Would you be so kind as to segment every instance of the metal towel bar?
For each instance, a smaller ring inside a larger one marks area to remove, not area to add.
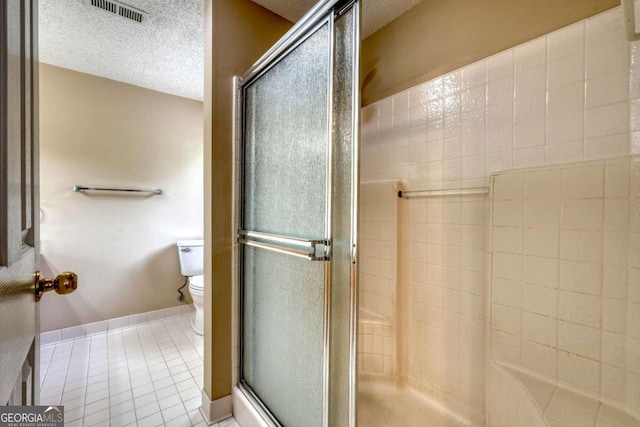
[[[328,260],[327,251],[329,244],[328,240],[310,240],[245,230],[238,230],[238,243],[246,245],[307,259],[311,261],[324,261]],[[303,249],[298,249],[294,247],[305,248]]]
[[[442,196],[465,195],[488,194],[489,190],[489,187],[468,187],[470,188],[446,189],[422,190],[404,191],[398,191],[398,197],[403,198],[407,196],[412,197],[437,197]]]
[[[163,190],[159,189],[153,189],[149,190],[143,189],[129,189],[115,188],[93,187],[89,187],[78,185],[73,185],[73,192],[98,191],[115,192],[138,193],[148,193],[152,195],[163,195]]]

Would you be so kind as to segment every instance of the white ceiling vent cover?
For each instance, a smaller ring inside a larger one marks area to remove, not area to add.
[[[96,7],[105,11],[119,16],[139,23],[143,23],[149,19],[149,14],[141,10],[115,0],[81,0],[81,2],[87,5]]]

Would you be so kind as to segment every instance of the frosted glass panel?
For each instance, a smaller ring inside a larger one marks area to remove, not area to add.
[[[251,230],[297,237],[318,239],[325,236],[326,177],[329,124],[328,120],[329,48],[330,44],[328,28],[326,24],[245,90],[245,184],[244,227]]]
[[[330,74],[330,42],[328,25],[324,25],[283,59],[245,89],[243,228],[248,230],[308,239],[327,238],[327,179],[329,131],[328,103]],[[281,424],[287,426],[321,426],[323,421],[324,359],[325,262],[315,262],[244,246],[243,287],[242,378]]]
[[[294,257],[245,246],[244,277],[243,378],[277,419],[285,426],[322,426],[324,275],[325,263],[307,261]]]

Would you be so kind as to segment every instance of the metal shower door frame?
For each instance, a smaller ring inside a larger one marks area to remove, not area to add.
[[[330,343],[331,315],[331,270],[332,216],[332,154],[334,147],[333,109],[335,68],[335,33],[334,22],[347,11],[353,10],[354,22],[353,40],[352,123],[351,217],[350,256],[351,260],[350,295],[348,409],[348,426],[356,426],[357,294],[358,191],[359,175],[359,127],[360,91],[359,80],[360,28],[360,0],[326,0],[318,3],[288,32],[242,76],[234,78],[234,115],[233,119],[234,143],[239,155],[233,159],[239,162],[238,172],[240,196],[234,227],[237,244],[257,247],[325,263],[323,344],[323,427],[331,426],[329,407],[331,384],[330,362],[332,349]],[[244,125],[245,121],[244,94],[245,89],[267,72],[324,25],[328,26],[330,43],[329,50],[328,117],[328,134],[326,176],[326,187],[325,239],[307,241],[262,233],[244,229],[245,172],[244,139]],[[240,289],[236,310],[236,319],[238,323],[238,346],[237,350],[238,370],[238,387],[264,419],[276,427],[281,425],[243,379],[243,345],[242,341],[243,321],[243,250],[239,249],[237,253],[236,279]],[[279,246],[278,242],[287,245],[300,244],[305,247],[313,247],[311,253]],[[316,245],[323,247],[324,256],[317,256]],[[263,239],[256,241],[255,237]],[[247,237],[254,237],[253,241]]]

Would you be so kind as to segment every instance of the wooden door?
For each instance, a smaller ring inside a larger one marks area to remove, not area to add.
[[[38,68],[37,45],[37,0],[0,0],[0,405],[31,405],[39,403],[39,322],[34,291],[34,279],[39,260],[38,129]]]

